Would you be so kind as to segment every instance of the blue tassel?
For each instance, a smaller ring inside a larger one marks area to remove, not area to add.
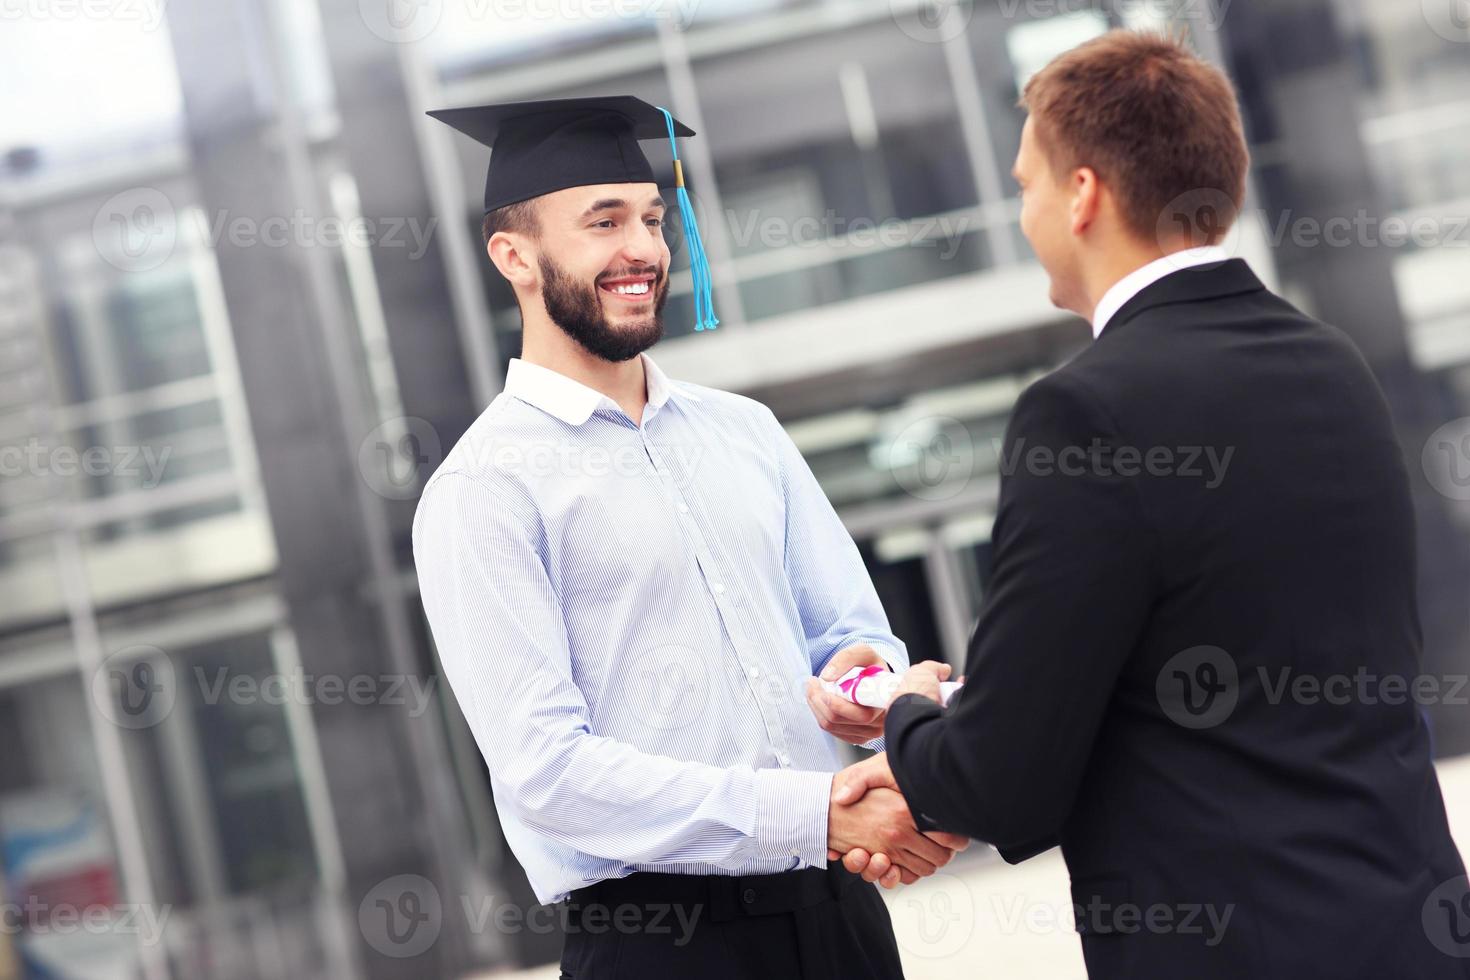
[[[667,109],[659,107],[665,118],[668,129],[676,181],[676,196],[684,229],[685,240],[689,250],[695,309],[695,331],[713,329],[720,323],[713,310],[713,283],[708,258],[701,239],[692,203],[684,183],[682,164],[678,157],[673,118]]]

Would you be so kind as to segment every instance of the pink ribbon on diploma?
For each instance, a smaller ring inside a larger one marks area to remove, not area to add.
[[[843,694],[853,703],[857,703],[856,692],[857,687],[861,680],[874,675],[887,672],[888,668],[884,665],[874,664],[861,669],[854,673],[849,670],[849,676],[839,681],[839,687]]]

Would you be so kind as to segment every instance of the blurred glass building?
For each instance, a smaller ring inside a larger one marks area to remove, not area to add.
[[[484,258],[479,236],[483,150],[423,116],[437,106],[625,92],[668,107],[700,132],[683,150],[715,271],[720,329],[693,334],[686,258],[671,222],[676,274],[658,361],[672,375],[757,396],[782,417],[860,545],[896,629],[916,655],[960,660],[985,587],[999,438],[1019,390],[1089,342],[1086,325],[1048,305],[1045,278],[1019,232],[1011,164],[1020,136],[1019,86],[1052,55],[1114,25],[1177,30],[1230,72],[1241,92],[1254,158],[1249,207],[1229,245],[1291,300],[1352,334],[1382,381],[1396,416],[1418,503],[1427,673],[1470,670],[1470,23],[1453,0],[1387,4],[1358,0],[975,0],[172,0],[26,1],[0,17],[0,745],[0,864],[8,929],[0,931],[0,977],[446,977],[555,958],[558,936],[523,917],[534,901],[497,829],[482,760],[437,669],[411,566],[409,527],[419,486],[499,388],[520,336],[513,296]],[[1445,703],[1431,710],[1440,753],[1470,751],[1467,712]],[[88,928],[66,912],[109,908]]]

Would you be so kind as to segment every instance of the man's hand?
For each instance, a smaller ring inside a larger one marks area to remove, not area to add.
[[[833,800],[829,810],[829,847],[832,851],[843,854],[859,849],[869,853],[887,855],[895,867],[917,877],[927,877],[951,860],[954,850],[917,830],[903,798],[891,789],[874,789],[854,804],[842,805]]]
[[[941,832],[919,833],[907,806],[897,792],[897,784],[887,763],[886,753],[880,753],[841,772],[834,778],[829,821],[829,860],[841,857],[845,868],[871,882],[877,881],[887,888],[909,883],[931,874],[949,861],[953,854],[969,846],[969,838]],[[855,839],[849,839],[845,817],[867,811],[870,799],[878,805],[877,817],[889,819],[890,823],[870,826]],[[837,832],[840,818],[845,833]]]
[[[883,735],[885,709],[858,705],[825,691],[816,677],[807,681],[806,695],[810,707],[822,729],[851,744],[862,745]],[[868,644],[856,644],[837,652],[821,672],[821,680],[835,681],[854,666],[886,665],[886,661]]]
[[[893,694],[893,700],[910,693],[919,694],[938,703],[942,703],[940,683],[949,679],[953,670],[949,664],[935,661],[926,661],[914,665],[906,671],[899,686]]]
[[[884,788],[899,791],[898,785],[889,765],[886,752],[878,753],[839,772],[833,780],[833,802],[846,805],[856,803],[869,789]]]

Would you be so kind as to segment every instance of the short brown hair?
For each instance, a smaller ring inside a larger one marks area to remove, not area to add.
[[[1179,38],[1115,29],[1060,55],[1032,77],[1025,87],[1019,104],[1028,110],[1049,163],[1058,176],[1089,166],[1113,191],[1128,229],[1149,240],[1175,229],[1198,245],[1221,240],[1243,205],[1249,157],[1234,90],[1224,73],[1193,54]]]
[[[530,235],[534,237],[539,232],[539,227],[534,199],[511,204],[486,213],[482,228],[483,238],[486,245],[494,234],[500,231]]]

